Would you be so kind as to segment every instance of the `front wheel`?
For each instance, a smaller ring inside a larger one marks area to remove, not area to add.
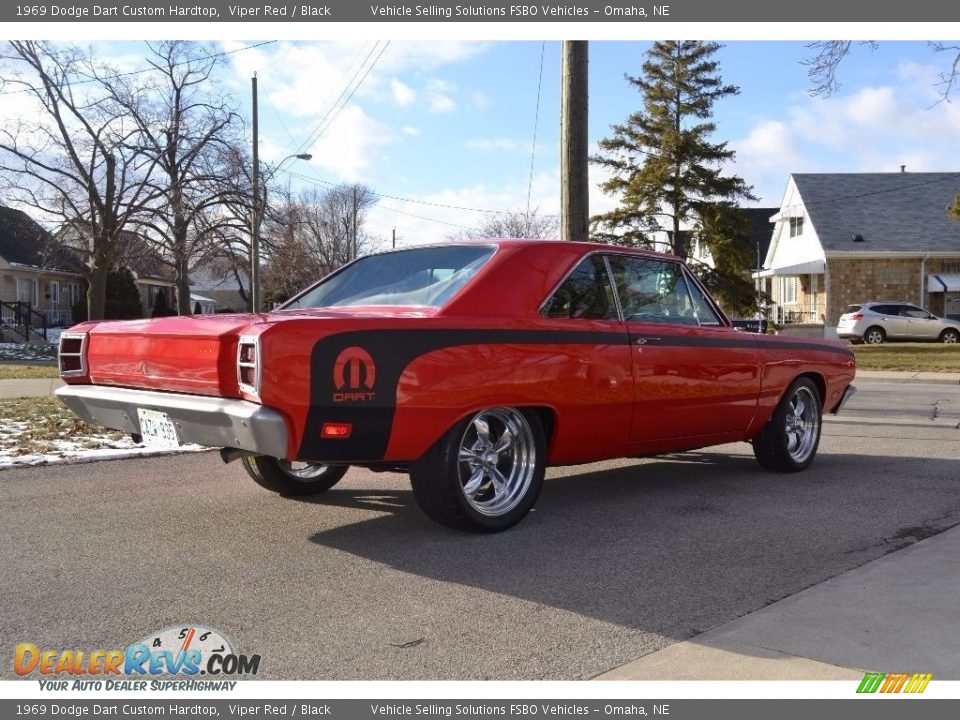
[[[960,332],[955,329],[949,328],[942,332],[939,339],[942,343],[953,344],[960,342]]]
[[[452,528],[476,532],[495,532],[507,529],[521,520],[530,510],[542,489],[546,460],[546,439],[541,421],[533,410],[513,408],[492,408],[477,412],[458,423],[419,460],[411,466],[411,481],[415,498],[421,509],[434,521]]]
[[[243,467],[255,482],[266,489],[287,496],[306,496],[319,494],[332,488],[347,472],[349,466],[333,466],[317,463],[299,463],[266,456],[256,455],[242,458]]]
[[[755,457],[764,468],[781,472],[795,472],[805,469],[813,460],[817,451],[821,433],[822,417],[819,389],[810,378],[802,377],[795,380],[781,399],[771,418],[760,433],[752,442]]]

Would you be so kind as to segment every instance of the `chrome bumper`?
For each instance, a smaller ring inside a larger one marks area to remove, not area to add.
[[[129,433],[141,434],[137,408],[152,409],[166,413],[174,423],[181,443],[194,443],[211,447],[231,447],[283,459],[287,454],[287,428],[282,415],[275,410],[242,400],[91,385],[66,385],[56,390],[55,395],[74,412],[88,422]]]
[[[848,401],[857,391],[853,385],[849,385],[838,403],[834,407],[830,412],[830,413],[835,415],[839,413]]]

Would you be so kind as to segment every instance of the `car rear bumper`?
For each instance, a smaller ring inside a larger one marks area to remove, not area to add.
[[[56,390],[55,395],[74,412],[88,422],[133,434],[141,434],[137,409],[141,408],[156,410],[167,414],[173,422],[181,443],[194,443],[211,447],[230,447],[279,458],[287,457],[288,439],[286,424],[282,415],[275,410],[250,402],[241,400],[93,385],[66,385]]]

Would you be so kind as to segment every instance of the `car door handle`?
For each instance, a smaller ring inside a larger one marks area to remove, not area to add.
[[[658,342],[662,339],[659,337],[640,337],[635,339],[634,343],[638,345],[643,345],[654,342]]]

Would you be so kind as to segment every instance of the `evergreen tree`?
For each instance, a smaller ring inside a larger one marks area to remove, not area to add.
[[[718,43],[699,41],[658,41],[648,50],[641,77],[625,76],[643,97],[643,109],[630,115],[625,123],[613,126],[614,136],[600,141],[600,152],[592,161],[611,170],[613,176],[600,186],[608,194],[620,196],[620,207],[591,219],[595,239],[627,245],[651,245],[653,232],[666,231],[673,253],[685,259],[689,253],[690,233],[680,230],[685,226],[703,226],[698,210],[708,205],[732,208],[740,200],[755,200],[749,187],[740,177],[723,175],[722,164],[735,156],[725,142],[715,143],[709,139],[717,127],[710,120],[715,100],[740,93],[738,87],[723,84],[714,55],[720,47]],[[701,232],[701,238],[717,260],[713,238]]]
[[[105,319],[137,319],[143,317],[139,291],[131,272],[125,268],[119,268],[108,273],[107,277],[105,307],[104,315]]]

